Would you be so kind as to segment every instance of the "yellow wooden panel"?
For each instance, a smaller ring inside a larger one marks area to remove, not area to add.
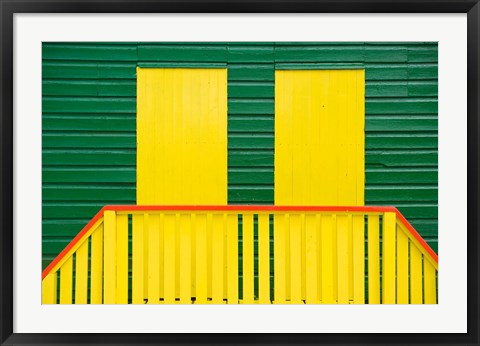
[[[383,258],[382,279],[382,304],[395,304],[396,294],[396,275],[395,271],[396,265],[396,239],[395,235],[396,227],[396,214],[393,212],[385,212],[383,219],[383,250],[382,254]]]
[[[118,214],[116,222],[117,236],[117,240],[116,244],[117,248],[117,273],[116,296],[116,304],[128,304],[128,215],[124,214]]]
[[[242,236],[243,244],[243,303],[248,304],[252,304],[254,301],[254,241],[253,214],[243,214],[243,232]]]
[[[102,294],[103,284],[102,285],[103,277],[103,237],[104,235],[103,224],[102,222],[92,234],[91,239],[91,271],[90,304],[102,304],[102,300],[103,292]]]
[[[410,242],[410,304],[423,304],[422,293],[422,254],[416,246]]]
[[[408,238],[406,234],[401,230],[397,228],[397,304],[409,304],[409,292],[408,269],[409,257],[408,250]]]
[[[336,295],[334,291],[334,276],[336,276],[336,262],[334,256],[335,237],[334,224],[334,215],[324,215],[321,219],[321,234],[322,238],[321,242],[322,270],[322,303],[327,304],[332,304],[336,303]]]
[[[116,216],[115,211],[105,211],[104,216],[104,242],[103,240],[104,249],[104,304],[116,304],[116,274],[117,276],[116,267]]]
[[[137,204],[156,204],[223,205],[227,203],[227,69],[138,68],[137,68]]]
[[[148,304],[159,304],[160,295],[160,254],[163,253],[163,247],[160,249],[160,215],[156,214],[149,214],[145,216],[144,224],[148,225],[148,239],[149,237],[148,249]]]
[[[354,215],[352,218],[353,224],[352,241],[353,255],[352,253],[353,261],[353,302],[356,304],[365,304],[365,240],[364,219],[364,215]]]
[[[235,214],[228,214],[227,217],[227,286],[228,304],[238,304],[238,216]]]
[[[192,276],[192,265],[191,253],[192,255],[191,226],[191,219],[190,215],[186,215],[182,214],[180,217],[180,226],[179,230],[180,234],[180,254],[179,258],[180,262],[180,270],[178,274],[180,278],[180,304],[191,304],[192,292],[191,294]]]
[[[258,217],[258,233],[259,265],[259,303],[266,304],[270,304],[270,248],[269,225],[269,214],[259,214]]]
[[[223,261],[224,257],[223,255],[224,251],[223,247],[224,243],[224,219],[223,214],[214,214],[212,217],[212,248],[211,252],[213,257],[212,260],[212,272],[211,276],[212,296],[212,303],[219,304],[223,302],[223,288],[224,280],[223,276],[224,272],[224,268]]]
[[[289,228],[286,222],[286,215],[275,215],[274,220],[274,289],[275,287],[274,296],[274,303],[279,304],[284,304],[286,300],[286,250],[285,252],[286,244],[286,234]]]
[[[302,279],[301,272],[302,274],[301,261],[302,257],[301,248],[302,242],[301,223],[300,214],[291,214],[290,217],[290,239],[289,243],[290,249],[290,283],[289,281],[290,289],[290,303],[295,304],[301,303],[301,291]]]
[[[310,214],[305,216],[305,232],[306,248],[305,253],[306,263],[306,303],[310,304],[314,304],[319,302],[318,291],[317,287],[318,283],[317,270],[318,253],[317,240],[318,226],[316,222],[316,216]]]
[[[75,290],[75,304],[87,304],[87,295],[88,273],[88,237],[79,248],[76,252],[76,258],[75,263],[76,267]]]
[[[196,303],[205,304],[207,301],[207,288],[208,284],[207,279],[207,231],[206,226],[207,219],[206,215],[197,214],[195,220],[196,220],[195,231],[195,245],[196,249],[195,253],[196,259],[195,258],[196,270]]]
[[[292,71],[276,70],[275,78],[275,205],[364,205],[364,70],[298,70]]]
[[[42,304],[56,304],[57,300],[57,272],[50,272],[42,281]]]
[[[64,263],[60,269],[60,304],[72,304],[72,280],[73,260],[71,255]]]
[[[207,241],[207,248],[206,252],[207,258],[207,296],[211,301],[212,295],[212,240],[213,217],[213,214],[211,213],[207,213],[207,227],[206,231]]]
[[[435,273],[436,271],[432,264],[428,261],[424,260],[424,293],[425,297],[424,302],[426,304],[436,304],[436,280]]]
[[[380,241],[379,234],[379,215],[369,215],[368,218],[368,288],[369,304],[380,304],[380,265],[379,242]]]
[[[144,232],[144,214],[133,214],[132,217],[132,304],[144,304]]]
[[[175,269],[175,214],[166,214],[164,217],[164,249],[163,253],[164,259],[164,276],[163,280],[164,292],[164,303],[169,304],[175,304],[175,274],[176,276]]]
[[[351,256],[348,251],[348,244],[349,236],[351,233],[351,227],[349,227],[349,220],[351,226],[351,219],[345,215],[337,216],[337,266],[338,288],[338,304],[348,304],[349,300],[349,283],[351,276],[348,264],[351,260]]]

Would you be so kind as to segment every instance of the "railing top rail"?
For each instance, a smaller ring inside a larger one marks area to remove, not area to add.
[[[96,222],[102,218],[105,211],[226,211],[235,211],[239,212],[244,211],[248,211],[295,212],[379,212],[392,212],[396,213],[398,219],[406,228],[432,258],[438,264],[438,256],[399,211],[397,208],[390,206],[286,206],[264,205],[222,205],[218,206],[210,205],[116,205],[108,205],[103,207],[75,237],[49,265],[45,269],[42,273],[43,280],[50,272],[89,231],[94,226]]]

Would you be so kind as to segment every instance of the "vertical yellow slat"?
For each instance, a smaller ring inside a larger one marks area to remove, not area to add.
[[[258,237],[259,259],[259,303],[264,304],[270,304],[270,255],[269,218],[269,214],[259,214],[258,217],[258,227],[259,233]]]
[[[380,265],[379,242],[379,215],[369,215],[368,218],[368,288],[369,304],[380,304]]]
[[[195,219],[196,219],[195,241],[196,251],[196,262],[195,260],[196,268],[196,304],[205,304],[207,301],[207,234],[206,223],[207,219],[206,215],[198,214]]]
[[[145,302],[148,298],[148,280],[149,274],[148,274],[149,252],[149,233],[148,214],[144,214],[143,223],[144,221],[143,228],[144,241],[143,250],[144,256],[143,258],[144,268],[143,279],[144,277],[143,290],[143,298]]]
[[[348,251],[348,241],[349,229],[348,224],[349,218],[345,215],[339,216],[337,218],[337,262],[338,284],[338,304],[348,304],[349,296],[349,282],[350,278],[349,274],[348,261],[350,257]]]
[[[60,304],[72,304],[72,281],[73,259],[71,255],[64,263],[60,269]]]
[[[334,246],[334,215],[326,215],[321,218],[322,250],[322,304],[332,304],[336,302],[334,291],[334,281],[335,265],[333,248]]]
[[[164,298],[164,268],[165,270],[164,262],[165,240],[164,235],[165,215],[161,212],[159,216],[158,240],[158,244],[156,248],[159,253],[158,257],[159,259],[158,276],[159,274],[158,294],[160,299],[159,304]]]
[[[301,255],[302,257],[301,248],[302,240],[300,215],[296,214],[292,214],[290,217],[290,275],[290,303],[297,304],[301,303],[301,289],[302,279],[301,274],[302,270],[301,265]]]
[[[425,299],[424,303],[427,304],[436,304],[436,286],[435,269],[431,263],[427,260],[424,259],[424,291]]]
[[[313,304],[318,303],[319,299],[317,295],[317,257],[318,253],[317,248],[317,231],[316,217],[315,215],[307,214],[305,217],[305,229],[306,251],[305,257],[306,259],[306,304]]]
[[[144,214],[133,214],[132,217],[132,304],[144,304],[144,232],[145,227],[144,220]]]
[[[228,304],[238,304],[238,216],[235,214],[228,214],[227,217],[227,279],[227,286]]]
[[[124,214],[119,214],[121,215],[117,215],[116,225],[117,233],[117,252],[116,256],[117,260],[117,275],[116,298],[116,304],[128,304],[128,215]]]
[[[212,303],[219,304],[223,302],[223,261],[224,257],[223,255],[224,251],[223,247],[224,243],[224,219],[223,214],[214,214],[212,221],[212,291]]]
[[[148,235],[149,241],[148,248],[148,304],[159,304],[160,268],[160,254],[163,253],[163,248],[160,248],[160,216],[157,214],[149,214],[145,216],[145,224],[148,225]]]
[[[422,304],[422,254],[414,244],[410,241],[410,290],[411,304]]]
[[[88,273],[88,237],[81,246],[80,246],[76,252],[76,269],[75,292],[75,304],[87,304],[87,295]]]
[[[243,304],[252,304],[254,301],[254,241],[253,214],[243,214],[243,236],[242,234],[243,242]]]
[[[115,304],[116,302],[116,263],[116,215],[114,211],[105,211],[104,216],[104,243],[103,241],[104,248],[104,304]]]
[[[164,278],[162,283],[164,287],[164,304],[175,304],[175,248],[175,215],[171,214],[166,214],[164,217],[164,253],[163,251],[164,259]]]
[[[212,238],[213,218],[213,214],[208,212],[207,217],[207,227],[206,231],[207,241],[207,248],[206,252],[207,258],[207,297],[210,301],[212,297]]]
[[[408,264],[408,238],[406,234],[399,228],[397,230],[397,304],[408,304],[409,302]]]
[[[274,304],[284,304],[286,299],[286,294],[285,290],[286,286],[286,264],[285,257],[286,259],[285,246],[285,235],[288,230],[286,223],[286,215],[274,215],[274,291]]]
[[[192,296],[191,291],[191,279],[192,275],[191,256],[192,251],[191,248],[191,216],[183,214],[180,217],[180,226],[179,230],[180,234],[180,254],[179,258],[180,262],[180,272],[178,273],[180,277],[180,304],[191,304],[191,300]]]
[[[91,239],[91,271],[90,304],[102,304],[102,298],[103,294],[102,290],[103,272],[103,237],[104,231],[102,222],[92,234]]]
[[[396,250],[396,239],[395,235],[396,227],[396,214],[393,212],[385,212],[383,219],[383,250],[382,254],[383,258],[382,281],[382,304],[395,304],[396,294],[396,284],[395,280],[396,276],[395,270]]]
[[[364,219],[364,215],[355,215],[352,217],[353,225],[352,239],[353,245],[352,244],[353,252],[353,299],[354,304],[365,304],[365,242]]]
[[[57,300],[57,272],[50,272],[42,281],[42,304],[56,304]]]

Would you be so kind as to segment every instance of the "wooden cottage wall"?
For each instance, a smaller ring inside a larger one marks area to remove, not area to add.
[[[309,43],[197,43],[193,44],[175,43],[162,44],[128,43],[105,44],[101,43],[44,43],[42,55],[42,131],[42,195],[43,269],[103,205],[110,204],[135,204],[136,169],[136,66],[192,64],[208,67],[212,63],[228,63],[228,204],[272,204],[274,196],[274,77],[275,63],[300,68],[315,68],[324,64],[364,64],[366,71],[366,153],[365,205],[393,205],[399,209],[433,248],[437,250],[438,207],[437,170],[437,111],[437,43],[336,43],[323,44]]]

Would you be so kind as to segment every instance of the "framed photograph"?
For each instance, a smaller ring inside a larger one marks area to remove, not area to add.
[[[140,3],[7,2],[2,3],[2,246],[2,344],[79,343],[165,344],[170,343],[421,343],[478,344],[478,289],[477,225],[478,171],[478,2],[407,3],[321,2],[307,3],[218,3],[190,2],[187,14],[182,5],[162,2]]]

